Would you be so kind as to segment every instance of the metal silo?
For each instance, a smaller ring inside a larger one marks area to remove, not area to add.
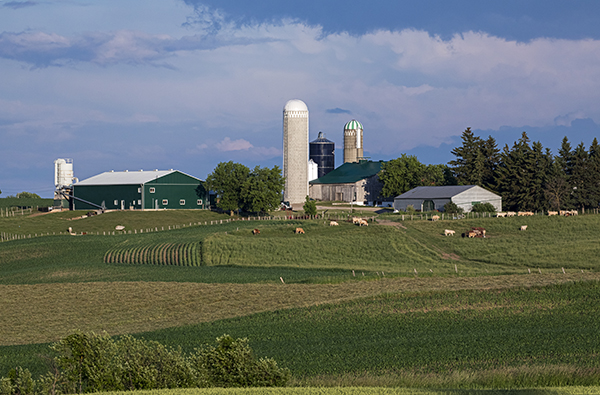
[[[334,169],[335,165],[335,158],[334,153],[335,147],[335,143],[325,138],[322,132],[319,132],[317,139],[309,143],[309,156],[314,162],[318,164],[318,176],[319,178],[325,175]]]

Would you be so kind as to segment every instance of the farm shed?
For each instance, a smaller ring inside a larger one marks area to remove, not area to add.
[[[417,187],[401,195],[394,198],[394,209],[400,211],[406,211],[407,206],[411,205],[417,210],[426,211],[430,211],[434,210],[443,211],[443,206],[449,202],[453,202],[460,207],[466,212],[470,212],[473,206],[480,203],[491,203],[498,212],[502,211],[502,205],[501,196],[475,185],[468,185],[464,186],[425,186]]]
[[[158,171],[141,171],[105,172],[79,182],[73,185],[74,209],[88,210],[98,208],[85,202],[89,202],[110,209],[118,209],[122,210],[129,209],[141,210],[156,209],[204,209],[208,207],[208,193],[205,189],[201,180],[197,178],[176,170]]]
[[[371,205],[379,199],[382,185],[379,180],[378,175],[384,162],[382,161],[375,162],[373,161],[362,160],[358,162],[345,163],[339,167],[320,178],[310,181],[309,186],[309,197],[316,200],[325,201],[334,201],[355,202],[359,204]]]

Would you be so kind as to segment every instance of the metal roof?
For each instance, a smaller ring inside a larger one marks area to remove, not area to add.
[[[363,130],[363,128],[362,124],[354,119],[345,124],[344,129],[345,130],[355,130],[359,129]]]
[[[174,170],[163,170],[145,171],[139,170],[141,171],[126,171],[114,172],[116,171],[105,172],[81,181],[75,184],[75,186],[84,185],[134,185],[132,184],[140,185],[156,179],[176,172],[181,173],[180,171]]]
[[[461,186],[455,185],[457,186],[423,186],[417,187],[396,197],[395,199],[437,199],[450,198],[462,193],[473,188],[478,188],[491,194],[495,194],[476,185],[467,185]]]
[[[380,161],[376,162],[370,161],[359,161],[361,162],[345,163],[324,176],[309,182],[312,184],[327,184],[350,183],[354,183],[358,181],[378,174],[381,170],[382,165],[386,162]]]

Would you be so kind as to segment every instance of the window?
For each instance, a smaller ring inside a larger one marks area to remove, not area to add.
[[[141,205],[141,200],[139,199],[138,198],[137,205]]]
[[[203,202],[202,199],[198,199],[197,201],[197,205],[202,205]]]
[[[181,205],[185,205],[185,199],[180,199],[179,204]]]
[[[141,193],[141,187],[138,187],[138,193]]]
[[[156,188],[152,187],[150,188],[149,189],[150,194],[151,193],[155,193],[155,189]]]
[[[114,205],[117,206],[118,206],[119,203],[118,200],[114,200]]]
[[[168,200],[167,199],[163,199],[162,201],[162,205],[168,205]]]

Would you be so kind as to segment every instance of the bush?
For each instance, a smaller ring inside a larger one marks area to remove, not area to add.
[[[285,386],[290,376],[289,369],[280,368],[274,360],[269,358],[256,359],[248,343],[248,339],[234,339],[227,334],[217,338],[218,347],[207,346],[197,351],[193,363],[196,369],[207,382],[208,386],[229,387]]]
[[[317,214],[317,210],[316,203],[314,200],[310,200],[309,196],[306,196],[306,200],[303,206],[303,209],[306,215],[310,215],[313,216]]]
[[[33,395],[35,390],[35,383],[28,369],[23,369],[18,367],[10,370],[7,378],[0,378],[0,395]]]
[[[482,212],[490,213],[495,213],[496,211],[495,207],[491,204],[491,203],[487,202],[486,203],[482,203],[476,204],[472,207],[471,211],[474,212],[484,213]]]
[[[406,209],[406,213],[408,214],[412,214],[416,212],[416,211],[413,205],[407,205]]]
[[[30,372],[26,369],[17,368],[10,371],[7,378],[0,378],[0,395],[9,395],[60,394],[176,388],[206,387],[210,386],[233,387],[285,386],[290,376],[289,370],[280,368],[274,360],[267,358],[256,359],[246,339],[235,339],[228,335],[217,338],[218,347],[206,346],[190,356],[184,355],[180,349],[171,349],[157,342],[138,339],[125,335],[116,340],[107,335],[89,334],[77,332],[50,346],[58,354],[51,362],[51,371],[41,377],[37,384],[31,377]]]
[[[444,205],[444,212],[451,214],[462,214],[464,210],[453,202],[449,202]]]

